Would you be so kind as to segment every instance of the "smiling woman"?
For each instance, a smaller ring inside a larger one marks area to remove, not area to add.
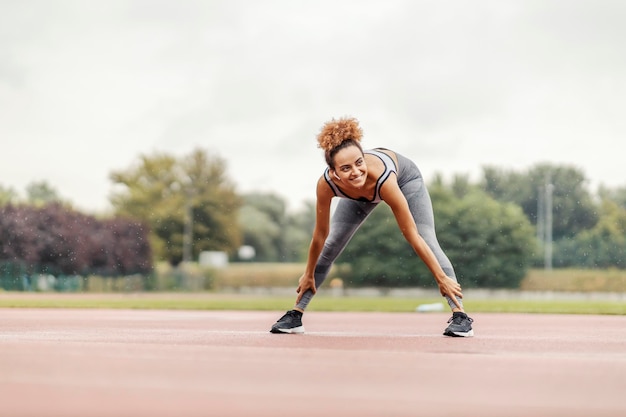
[[[327,167],[317,183],[316,223],[309,249],[308,258],[304,274],[300,277],[295,307],[278,320],[271,328],[272,333],[303,333],[302,315],[319,287],[325,280],[333,264],[356,231],[378,204],[383,201],[389,205],[405,238],[432,273],[438,285],[441,295],[445,297],[454,314],[443,334],[449,336],[473,336],[472,319],[465,314],[461,300],[463,296],[452,265],[438,243],[435,232],[433,211],[430,198],[418,167],[410,160],[395,152],[382,148],[363,150],[361,145],[362,131],[357,120],[353,118],[343,118],[338,120],[332,119],[323,126],[317,138],[319,147],[323,149]],[[335,196],[341,199],[331,220],[331,201]]]

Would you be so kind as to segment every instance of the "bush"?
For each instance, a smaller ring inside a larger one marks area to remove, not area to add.
[[[516,288],[527,272],[536,248],[536,242],[533,228],[519,206],[509,203],[497,202],[481,192],[475,192],[440,210],[439,222],[440,242],[455,266],[457,276],[465,287]]]
[[[139,222],[130,219],[118,218],[100,220],[73,210],[60,204],[54,203],[42,207],[9,205],[0,207],[0,262],[16,264],[23,270],[20,274],[44,273],[59,276],[99,274],[100,275],[114,276],[149,273],[152,269],[152,257],[147,228]]]
[[[514,204],[497,202],[481,191],[472,191],[460,198],[441,188],[432,194],[439,242],[453,264],[459,280],[464,287],[489,287],[512,288],[517,287],[527,271],[536,244],[534,230],[520,208]],[[388,206],[381,204],[371,215],[354,237],[340,258],[342,262],[350,263],[353,269],[347,282],[356,286],[372,286],[395,287],[420,286],[432,287],[436,285],[431,273],[403,237]]]

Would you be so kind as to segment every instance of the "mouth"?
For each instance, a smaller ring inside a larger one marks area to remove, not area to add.
[[[361,179],[365,176],[362,174],[358,176],[350,179],[350,182],[355,183],[357,183],[361,181]]]

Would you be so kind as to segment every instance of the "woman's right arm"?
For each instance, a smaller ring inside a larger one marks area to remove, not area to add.
[[[299,280],[299,285],[297,289],[298,296],[296,302],[297,304],[305,292],[310,289],[313,293],[316,293],[315,278],[314,279],[315,266],[320,255],[329,232],[330,222],[330,211],[331,201],[334,194],[322,176],[318,181],[316,192],[317,197],[316,208],[316,220],[311,242],[309,247],[308,256],[305,272]]]

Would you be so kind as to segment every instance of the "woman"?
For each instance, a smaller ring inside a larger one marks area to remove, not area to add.
[[[446,298],[453,314],[443,335],[464,337],[473,336],[472,319],[465,314],[462,303],[462,292],[451,263],[440,247],[435,234],[434,219],[431,201],[419,169],[412,161],[393,151],[381,148],[363,151],[361,145],[362,131],[356,118],[343,118],[338,120],[332,119],[323,126],[317,138],[319,147],[323,149],[328,167],[317,182],[316,223],[308,254],[308,259],[304,273],[299,280],[295,307],[279,319],[271,328],[271,333],[303,333],[302,315],[318,288],[326,278],[331,267],[358,228],[381,200],[390,206],[403,235],[434,276],[442,296]],[[331,200],[335,197],[341,197],[331,221]]]

